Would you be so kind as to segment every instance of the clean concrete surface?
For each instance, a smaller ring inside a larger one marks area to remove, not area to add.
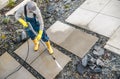
[[[117,30],[111,37],[108,41],[105,47],[105,48],[118,54],[120,54],[120,28],[118,29]]]
[[[87,28],[86,29],[88,28],[87,24],[88,25],[90,21],[91,23],[91,20],[95,18],[97,14],[96,12],[88,11],[89,10],[81,9],[80,7],[76,9],[66,20],[66,22],[70,23],[74,25],[79,26],[83,28]]]
[[[40,57],[35,60],[31,65],[32,67],[38,71],[41,75],[45,77],[45,79],[54,79],[56,75],[60,74],[59,73],[64,67],[71,59],[67,56],[65,55],[61,52],[54,48],[53,47],[54,52],[53,56],[54,56],[59,64],[60,65],[57,65],[51,56],[52,55],[49,55],[48,51],[45,51],[42,55],[41,53]]]
[[[81,5],[81,9],[82,8],[93,11],[98,12],[99,12],[112,0],[87,0]]]
[[[116,31],[120,24],[120,1],[118,0],[87,0],[79,7],[77,7],[79,8],[75,10],[66,20],[66,22],[70,23],[79,27],[85,28],[86,29],[97,33],[107,37],[111,37],[112,34]]]
[[[95,32],[104,36],[109,37],[117,30],[120,24],[120,19],[109,16],[104,15],[102,14],[98,14],[95,18],[88,26],[90,30]]]
[[[101,13],[115,17],[120,18],[120,0],[111,0],[111,1],[101,12]]]

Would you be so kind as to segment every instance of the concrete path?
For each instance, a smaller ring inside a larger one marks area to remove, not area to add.
[[[120,1],[116,0],[86,0],[81,6],[66,19],[66,21],[79,27],[81,27],[92,31],[107,37],[111,37],[114,32],[119,28],[120,22],[120,8],[119,10],[120,6]]]

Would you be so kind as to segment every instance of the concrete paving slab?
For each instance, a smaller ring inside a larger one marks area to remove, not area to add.
[[[12,73],[12,72],[16,70],[16,67],[17,69],[20,64],[13,58],[12,59],[12,55],[11,57],[7,52],[5,53],[1,56],[0,57],[0,79],[5,79],[5,77]]]
[[[93,19],[94,19],[94,17],[98,14],[95,12],[90,11],[83,9],[81,9],[80,7],[74,11],[66,20],[66,22],[73,24],[77,26],[79,26],[83,28],[89,28],[87,26],[89,22]]]
[[[48,36],[49,35],[50,40],[51,40],[56,43],[59,44],[63,42],[74,30],[75,28],[69,26],[69,25],[59,22],[61,21],[56,21],[47,31]]]
[[[71,26],[64,24],[58,21],[56,23],[47,30],[47,34],[49,35],[50,39],[50,40],[64,48],[68,50],[74,54],[80,57],[81,58],[87,53],[96,42],[98,39],[98,38],[86,33],[76,29],[75,28],[71,31],[70,32],[62,31],[61,31],[62,29],[63,31],[64,27],[68,27],[70,28]],[[67,33],[67,36],[64,34]],[[59,28],[62,27],[63,27],[63,28]]]
[[[31,64],[32,67],[38,71],[41,75],[45,77],[45,79],[54,79],[57,74],[59,74],[59,73],[62,69],[58,66],[52,58],[51,55],[48,54],[48,51],[45,52],[37,59]],[[71,59],[70,58],[59,51],[57,49],[53,48],[54,52],[54,54],[53,54],[56,59],[62,68],[64,68],[64,67]]]
[[[15,49],[15,53],[21,57],[21,58],[25,60],[26,58],[27,57],[27,58],[26,62],[30,64],[32,62],[42,53],[43,53],[44,49],[45,51],[45,46],[44,48],[43,44],[40,43],[40,46],[38,51],[34,51],[33,47],[34,49],[34,44],[32,40],[30,38],[27,43],[26,41],[23,45],[21,45],[16,51]],[[28,50],[28,43],[29,45],[29,53]],[[28,57],[26,56],[28,55]]]
[[[104,47],[107,49],[108,49],[118,54],[120,54],[120,41],[119,43],[120,39],[120,28],[118,29],[117,30],[112,36],[107,43],[107,46]],[[110,49],[110,48],[111,48],[112,49]]]
[[[120,24],[120,19],[119,19],[112,17],[101,14],[100,14],[98,15],[97,15],[93,21],[88,25],[89,29],[90,30],[105,36],[108,37],[110,37],[118,28]]]
[[[82,8],[93,11],[98,12],[99,12],[108,4],[110,0],[87,0],[81,5],[81,9]]]
[[[110,45],[105,45],[105,47],[104,48],[115,53],[120,55],[120,49],[114,47]]]
[[[119,43],[120,39],[120,27],[119,30],[118,28],[116,32],[114,32],[114,33],[110,38],[108,42],[107,43],[107,44],[112,45],[115,47],[119,48],[120,50],[120,41]]]
[[[10,15],[14,15],[14,14],[19,8],[23,6],[28,2],[31,0],[23,0],[23,2],[22,2],[18,5],[16,6],[5,14],[6,16]]]
[[[7,78],[8,79],[38,79],[36,78],[30,73],[29,74],[29,70],[28,72],[23,66],[21,69]]]
[[[120,18],[120,0],[111,0],[111,2],[100,12],[102,13],[116,17]]]
[[[0,10],[7,5],[8,1],[9,0],[3,0],[5,1],[1,0],[0,1]]]
[[[0,0],[0,10],[6,6],[8,5],[9,1],[10,0]],[[15,1],[17,0],[12,0]]]
[[[80,57],[81,58],[83,58],[86,54],[96,42],[98,39],[98,38],[91,35],[87,34],[86,33],[76,29],[77,30],[73,30],[75,31],[64,41],[60,44],[61,46],[70,51],[74,54]]]

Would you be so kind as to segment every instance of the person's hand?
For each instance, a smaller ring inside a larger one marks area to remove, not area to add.
[[[28,26],[27,22],[25,21],[21,18],[18,20],[23,26],[23,27],[27,28]]]
[[[41,40],[41,39],[43,32],[44,31],[40,30],[37,36],[36,37],[36,38],[38,41]]]

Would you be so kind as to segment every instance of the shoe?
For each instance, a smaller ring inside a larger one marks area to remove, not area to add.
[[[47,47],[50,54],[53,54],[53,50],[50,44],[50,41],[46,42]]]
[[[36,39],[33,40],[34,44],[34,51],[37,51],[39,48],[39,41]]]

